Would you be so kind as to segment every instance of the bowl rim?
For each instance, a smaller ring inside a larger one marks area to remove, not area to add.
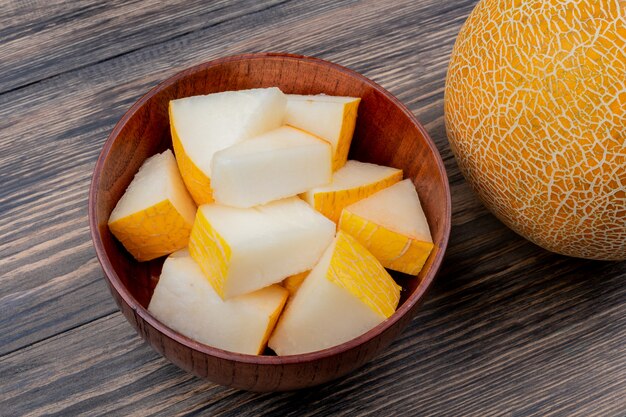
[[[349,351],[366,342],[375,338],[390,328],[410,311],[423,297],[440,269],[447,247],[451,226],[451,197],[449,183],[445,167],[439,151],[425,129],[409,109],[392,94],[375,82],[357,72],[332,62],[318,58],[295,54],[271,52],[262,52],[227,56],[204,62],[182,70],[162,81],[148,91],[128,109],[116,124],[106,140],[95,164],[90,187],[88,212],[91,236],[98,260],[104,272],[104,277],[133,313],[165,336],[193,350],[218,358],[236,362],[257,365],[277,365],[298,364],[315,361]],[[420,282],[415,290],[391,316],[367,332],[344,343],[325,349],[302,354],[280,356],[254,355],[232,352],[210,346],[196,341],[172,329],[154,317],[132,295],[125,287],[114,269],[101,240],[96,222],[97,192],[103,167],[114,141],[126,124],[146,102],[161,91],[193,73],[228,62],[266,59],[273,58],[284,60],[302,61],[332,68],[349,76],[360,80],[383,95],[397,106],[421,133],[435,158],[435,162],[442,178],[446,200],[443,209],[444,213],[443,235],[430,269]]]

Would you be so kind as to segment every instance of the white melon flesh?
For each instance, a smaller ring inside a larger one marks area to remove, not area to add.
[[[210,346],[233,352],[248,354],[261,354],[289,293],[283,288],[277,285],[270,286],[254,292],[224,301],[219,297],[205,277],[197,264],[190,256],[186,249],[170,255],[165,261],[159,281],[154,291],[148,309],[158,320],[187,337]]]
[[[145,161],[116,205],[110,216],[108,223],[111,231],[137,260],[146,261],[171,253],[186,246],[196,211],[196,206],[187,191],[179,173],[174,156],[169,149],[164,152],[153,156]]]
[[[176,124],[176,129],[185,151],[197,166],[211,177],[211,161],[214,153],[241,141],[261,134],[278,127],[283,123],[286,106],[286,97],[277,87],[272,88],[231,91],[181,98],[170,102],[172,117]]]
[[[209,204],[199,207],[189,241],[189,250],[219,295],[225,299],[250,292],[280,281],[288,276],[302,272],[312,268],[332,240],[336,226],[297,197],[293,197],[265,205],[244,209],[215,204]]]
[[[345,164],[355,126],[360,98],[322,95],[291,95],[287,96],[287,105],[285,123],[312,133],[328,141],[332,145],[333,155],[333,170],[339,169]]]
[[[368,331],[382,322],[394,312],[399,301],[400,288],[372,255],[349,235],[339,232],[318,263],[306,278],[288,303],[268,343],[269,347],[279,355],[290,355],[306,353],[324,349],[346,342]]]
[[[422,269],[434,246],[427,221],[421,206],[418,195],[412,182],[408,179],[397,183],[345,208],[342,212],[338,225],[339,229],[349,233],[372,253],[381,263],[386,268],[413,275],[417,275]]]
[[[212,185],[216,202],[236,207],[250,207],[279,199],[296,195],[313,187],[331,182],[331,148],[327,142],[305,132],[287,125],[259,136],[244,141],[218,152],[214,156],[212,166]]]
[[[353,213],[396,232],[404,234],[421,241],[432,242],[431,233],[414,185],[409,179],[405,179],[366,198],[346,208]]]
[[[283,123],[286,106],[286,96],[277,88],[272,88],[222,92],[199,96],[188,97],[170,101],[169,108],[170,121],[173,145],[180,171],[186,185],[197,204],[201,204],[213,202],[211,183],[211,161],[216,152],[241,141],[280,127]]]
[[[332,253],[334,243],[323,256],[318,266],[309,274],[291,300],[288,307],[279,321],[279,325],[270,339],[269,346],[280,356],[306,353],[324,349],[340,344],[364,333],[378,324],[384,319],[374,312],[348,292],[329,281],[325,277]]]
[[[315,187],[300,196],[317,210],[333,221],[337,222],[343,208],[397,182],[402,179],[402,170],[374,164],[350,160],[333,175],[332,182],[326,185]]]
[[[185,189],[179,173],[173,153],[170,149],[146,159],[112,212],[108,222],[112,222],[143,210],[165,200],[169,200],[174,205],[178,211],[188,222],[192,223],[195,215],[196,208]]]

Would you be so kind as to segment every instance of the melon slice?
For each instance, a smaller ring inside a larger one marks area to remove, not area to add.
[[[340,231],[325,253],[287,305],[269,341],[268,345],[279,355],[290,355],[311,352],[331,347],[352,339],[368,331],[392,315],[397,307],[400,296],[400,288],[372,254],[348,234]]]
[[[171,254],[165,261],[159,281],[154,291],[148,310],[159,320],[173,329],[192,339],[210,346],[233,352],[248,354],[260,354],[264,349],[273,328],[288,297],[288,292],[276,284],[260,290],[224,301],[216,293],[186,249]]]
[[[284,126],[240,143],[215,153],[212,164],[212,185],[216,202],[227,205],[245,208],[296,195],[316,186],[329,183],[331,179],[331,148],[327,142],[303,131],[289,126]]]
[[[285,123],[312,133],[328,141],[332,146],[333,155],[332,168],[334,172],[346,163],[355,126],[360,98],[322,95],[287,95],[287,105]]]
[[[349,160],[346,165],[334,174],[331,184],[311,189],[300,196],[317,210],[336,223],[338,221],[343,208],[360,200],[401,180],[402,176],[402,170],[378,165]]]
[[[203,205],[199,207],[189,241],[189,250],[191,255],[199,264],[206,277],[220,296],[225,299],[250,292],[280,281],[289,276],[312,268],[332,240],[336,226],[297,197],[293,197],[265,205],[245,209],[213,204]]]
[[[421,270],[433,247],[433,243],[428,224],[421,206],[418,195],[412,182],[406,179],[374,194],[367,198],[345,208],[340,216],[339,229],[348,233],[356,239],[372,253],[381,263],[386,268],[413,275],[417,275]]]
[[[289,276],[283,280],[282,285],[285,289],[289,292],[290,296],[293,296],[311,271],[306,271],[301,273]]]
[[[144,162],[110,215],[108,223],[110,230],[134,258],[140,261],[146,261],[166,255],[187,246],[196,211],[196,206],[187,191],[179,173],[174,156],[169,149],[164,152],[153,156]]]
[[[277,87],[272,88],[231,91],[188,97],[170,101],[169,109],[171,132],[174,150],[183,180],[192,196],[198,205],[212,202],[211,175],[211,161],[215,153],[236,143],[277,128],[282,125],[287,101],[285,96]]]

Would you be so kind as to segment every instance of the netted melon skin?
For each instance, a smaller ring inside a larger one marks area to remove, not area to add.
[[[445,94],[445,121],[449,141],[462,173],[483,202],[495,215],[516,232],[548,250],[575,257],[606,260],[626,260],[626,4],[620,1],[584,1],[564,2],[552,0],[503,2],[496,0],[482,0],[469,17],[455,43],[447,76]]]

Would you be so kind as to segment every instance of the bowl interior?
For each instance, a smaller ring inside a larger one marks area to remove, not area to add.
[[[343,95],[361,97],[356,128],[349,157],[360,161],[376,163],[403,169],[405,178],[410,178],[415,184],[431,229],[435,247],[421,273],[416,277],[390,271],[394,278],[403,288],[401,301],[396,315],[403,315],[426,290],[440,265],[447,242],[450,225],[450,198],[447,179],[441,159],[428,135],[405,107],[379,86],[354,72],[322,60],[283,54],[254,54],[226,58],[200,65],[180,73],[154,88],[133,106],[117,124],[106,143],[95,169],[90,198],[90,214],[95,247],[112,290],[118,292],[124,302],[144,315],[159,275],[164,258],[142,263],[135,261],[113,237],[106,226],[109,215],[142,163],[147,157],[171,147],[168,113],[169,100],[189,96],[223,91],[276,86],[286,93]],[[187,339],[178,334],[182,343]]]

